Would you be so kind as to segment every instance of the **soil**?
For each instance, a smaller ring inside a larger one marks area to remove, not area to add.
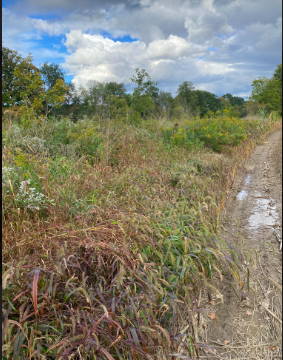
[[[282,240],[281,230],[282,226],[282,170],[278,164],[278,150],[282,141],[282,129],[270,135],[260,144],[256,148],[251,156],[237,175],[227,195],[226,206],[222,215],[223,237],[237,246],[243,255],[238,261],[242,269],[241,278],[243,289],[227,279],[219,280],[218,288],[223,296],[223,304],[220,296],[216,295],[210,303],[202,295],[201,306],[211,309],[206,315],[202,315],[198,335],[199,343],[206,343],[214,349],[206,349],[200,357],[202,359],[208,359],[259,360],[282,359],[282,293],[282,252],[281,248]],[[249,257],[249,253],[254,257],[254,265]],[[249,278],[247,268],[249,268],[250,274]]]

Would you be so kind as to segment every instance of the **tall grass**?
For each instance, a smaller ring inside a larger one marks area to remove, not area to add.
[[[240,159],[245,159],[260,131],[253,122],[243,125],[241,143],[231,152],[232,143],[222,148],[223,153],[215,153],[209,143],[200,138],[191,146],[182,143],[175,143],[164,138],[164,122],[146,121],[136,126],[123,121],[102,122],[97,120],[85,119],[75,124],[67,119],[48,121],[41,119],[28,123],[4,124],[2,139],[2,174],[3,265],[2,338],[4,359],[62,359],[66,358],[97,359],[156,359],[161,352],[168,358],[177,359],[178,355],[170,355],[183,348],[188,356],[195,359],[202,344],[194,344],[193,330],[189,329],[189,339],[182,343],[180,336],[179,316],[184,310],[199,313],[197,298],[199,290],[203,289],[209,298],[212,291],[218,291],[214,285],[215,277],[226,275],[239,280],[238,254],[218,233],[217,218],[227,183]],[[202,127],[200,119],[195,124],[179,124],[184,127]],[[213,121],[204,123],[213,128]],[[232,137],[233,125],[229,129]]]

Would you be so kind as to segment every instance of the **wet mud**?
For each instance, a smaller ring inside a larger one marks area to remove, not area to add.
[[[200,330],[200,337],[209,345],[214,347],[215,352],[207,352],[203,359],[264,360],[282,359],[281,330],[282,318],[282,273],[282,184],[274,160],[278,143],[282,141],[282,131],[280,130],[270,136],[256,148],[254,152],[237,175],[227,197],[226,205],[222,215],[223,237],[234,243],[243,255],[239,263],[242,269],[238,285],[232,286],[233,282],[227,278],[221,281],[217,285],[223,295],[223,304],[220,300],[220,297],[216,295],[211,303],[203,300],[201,307],[208,307],[215,313],[217,320],[208,318],[207,314],[202,317],[203,326]]]

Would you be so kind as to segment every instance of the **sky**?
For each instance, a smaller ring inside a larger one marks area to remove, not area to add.
[[[197,89],[209,91],[220,96],[227,93],[237,96],[248,97],[252,89],[251,84],[254,79],[265,76],[271,78],[277,65],[282,62],[282,5],[280,0],[127,0],[19,0],[2,0],[2,42],[4,46],[17,51],[23,56],[32,53],[35,65],[39,65],[45,62],[60,64],[67,74],[66,81],[71,81],[77,86],[85,86],[88,80],[123,82],[129,91],[134,87],[130,79],[135,73],[135,69],[145,69],[154,81],[158,81],[159,90],[170,91],[174,97],[179,84],[185,81],[192,81]]]

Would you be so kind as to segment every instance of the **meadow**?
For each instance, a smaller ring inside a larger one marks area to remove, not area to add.
[[[181,330],[186,313],[197,314],[206,309],[199,309],[197,300],[201,288],[209,299],[215,291],[222,298],[215,285],[215,279],[229,278],[237,293],[243,286],[238,260],[239,253],[235,245],[222,238],[219,223],[219,215],[225,203],[225,195],[237,170],[249,155],[258,140],[278,123],[274,115],[267,120],[254,119],[250,120],[233,118],[226,109],[208,118],[186,117],[173,121],[149,119],[132,122],[128,119],[112,120],[86,117],[73,123],[68,117],[34,118],[12,121],[7,113],[3,124],[2,141],[2,252],[3,265],[2,324],[2,359],[141,359],[180,358],[177,353],[184,350],[195,360],[202,345],[195,344],[193,323],[189,329],[191,335],[182,341]]]

